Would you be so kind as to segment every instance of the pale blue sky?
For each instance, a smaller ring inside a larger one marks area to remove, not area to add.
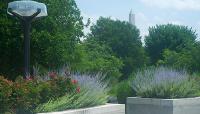
[[[157,24],[163,24],[170,23],[182,25],[186,25],[193,28],[195,30],[196,30],[200,37],[200,0],[76,0],[76,2],[85,20],[88,18],[91,18],[93,23],[101,16],[106,17],[110,17],[114,19],[118,19],[124,21],[128,21],[128,15],[131,9],[133,10],[133,11],[136,15],[136,26],[140,29],[141,33],[142,36],[147,35],[149,26],[154,26]],[[89,30],[84,30],[87,31]]]

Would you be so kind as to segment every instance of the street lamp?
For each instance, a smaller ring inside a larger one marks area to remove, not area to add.
[[[47,16],[47,9],[45,4],[34,1],[28,0],[20,0],[22,1],[18,1],[10,2],[8,5],[7,13],[12,16],[14,16],[18,18],[20,20],[23,27],[24,35],[24,78],[26,78],[26,76],[30,76],[30,33],[31,23],[32,21],[41,17]]]

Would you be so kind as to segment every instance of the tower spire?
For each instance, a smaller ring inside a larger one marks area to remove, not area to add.
[[[131,8],[129,15],[129,23],[133,25],[135,25],[135,14],[134,14],[132,9]]]
[[[131,14],[133,14],[133,10],[131,8],[130,13]]]

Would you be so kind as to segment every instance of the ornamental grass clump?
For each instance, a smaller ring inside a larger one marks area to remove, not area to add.
[[[135,75],[135,77],[131,84],[132,88],[136,91],[137,96],[145,98],[161,98],[165,99],[182,98],[197,97],[199,93],[199,87],[196,81],[189,76],[186,71],[182,70],[175,70],[171,68],[163,67],[152,67],[142,71],[138,71]]]
[[[36,110],[36,112],[48,112],[61,111],[69,109],[75,109],[89,107],[100,105],[107,103],[108,96],[107,91],[108,93],[107,85],[106,83],[102,81],[101,75],[87,75],[73,74],[71,75],[72,83],[79,85],[78,86],[78,87],[74,93],[67,94],[64,96],[57,99],[53,99],[49,101],[50,102],[38,106]]]

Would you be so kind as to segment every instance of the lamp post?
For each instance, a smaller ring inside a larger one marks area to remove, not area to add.
[[[23,1],[18,1],[10,2],[8,5],[7,13],[12,16],[14,16],[18,18],[20,20],[23,27],[24,35],[24,78],[26,78],[26,76],[30,76],[30,35],[31,23],[32,21],[41,17],[47,16],[47,9],[45,4],[34,1],[28,0],[21,0]]]

